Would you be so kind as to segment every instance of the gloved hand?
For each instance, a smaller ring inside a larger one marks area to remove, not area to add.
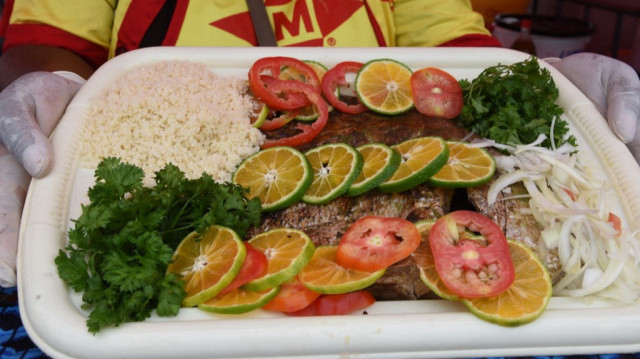
[[[0,93],[0,271],[0,286],[7,287],[16,285],[16,256],[20,219],[29,182],[30,176],[41,177],[48,173],[52,164],[52,150],[48,138],[70,101],[85,81],[73,73],[32,72],[19,78]]]
[[[557,62],[548,61],[580,89],[595,105],[599,111],[607,120],[611,129],[627,146],[637,161],[640,162],[640,127],[639,123],[640,117],[640,81],[635,70],[625,63],[615,59],[601,55],[590,53],[579,53],[567,57]]]

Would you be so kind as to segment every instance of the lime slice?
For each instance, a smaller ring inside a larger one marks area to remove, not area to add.
[[[547,308],[552,292],[552,283],[547,269],[537,256],[526,245],[509,239],[509,247],[515,268],[515,278],[513,284],[505,291],[495,296],[470,300],[465,299],[461,301],[469,308],[469,310],[481,319],[504,326],[516,326],[528,323],[538,318]]]
[[[299,201],[304,195],[313,180],[313,173],[310,165],[303,153],[291,147],[278,146],[262,150],[244,160],[238,167],[232,177],[233,183],[249,189],[248,198],[259,198],[261,202],[263,211],[272,211],[285,208]]]
[[[360,100],[366,107],[375,112],[387,115],[400,114],[408,111],[414,106],[411,89],[410,79],[412,74],[411,69],[405,65],[397,61],[389,59],[376,59],[364,64],[358,73],[355,80],[355,90],[357,95]]]
[[[438,137],[422,137],[411,139],[391,147],[401,155],[402,160],[398,168],[392,176],[386,181],[379,185],[379,189],[383,192],[400,192],[411,188],[426,181],[446,164],[449,156],[449,150],[444,140]]]
[[[350,196],[357,196],[379,186],[383,182],[392,176],[400,165],[401,159],[400,154],[385,144],[379,143],[371,143],[356,148],[363,157],[363,167],[359,175],[349,188],[347,192]]]
[[[279,291],[279,286],[259,292],[252,292],[239,289],[235,289],[228,293],[220,297],[216,297],[198,305],[199,308],[205,311],[221,314],[240,314],[249,312],[262,307],[276,296]]]
[[[419,246],[412,255],[419,269],[421,279],[433,293],[444,299],[451,300],[456,300],[460,299],[443,284],[436,270],[433,255],[429,243],[429,233],[431,228],[435,222],[435,220],[423,220],[415,223],[416,226],[421,235],[422,239]]]
[[[254,110],[250,115],[250,119],[252,126],[256,128],[260,128],[266,120],[268,116],[270,111],[269,107],[265,104],[264,103],[260,103]]]
[[[234,231],[225,227],[215,225],[208,228],[200,235],[194,232],[183,239],[174,252],[171,262],[167,268],[167,273],[175,273],[181,276],[184,283],[184,288],[187,294],[183,300],[182,305],[186,307],[194,306],[214,297],[230,284],[242,267],[246,254],[246,249],[242,241]]]
[[[449,188],[463,188],[479,186],[486,183],[493,177],[495,170],[495,158],[483,148],[471,147],[468,143],[451,141],[446,142],[449,152],[449,157],[445,166],[428,180],[428,183],[435,186]]]
[[[366,288],[374,283],[384,274],[386,269],[381,269],[374,272],[359,271],[346,268],[341,266],[336,263],[336,258],[337,246],[323,246],[317,248],[310,261],[302,270],[299,275],[300,281],[308,288],[316,292],[327,294],[340,294],[355,291]]]
[[[310,260],[315,250],[315,246],[311,240],[304,232],[295,229],[280,228],[261,233],[249,240],[249,242],[255,249],[264,253],[268,261],[268,266],[266,274],[245,284],[240,288],[249,291],[263,291],[270,288],[276,287],[294,278]]]
[[[311,204],[324,204],[347,192],[350,186],[362,170],[363,162],[362,156],[355,148],[343,143],[334,143],[320,146],[306,152],[305,154],[313,170],[313,180],[302,199],[303,202]]]

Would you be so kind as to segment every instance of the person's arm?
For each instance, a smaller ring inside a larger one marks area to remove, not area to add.
[[[0,58],[0,91],[4,90],[7,86],[23,75],[36,71],[69,71],[77,74],[86,79],[93,73],[94,69],[87,62],[77,55],[67,50],[57,47],[41,45],[19,45],[8,49]]]

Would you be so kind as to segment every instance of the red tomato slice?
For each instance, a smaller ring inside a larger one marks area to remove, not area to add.
[[[341,266],[352,269],[373,272],[387,267],[409,256],[419,245],[421,238],[420,233],[412,222],[399,218],[389,218],[373,216],[366,216],[353,223],[340,240],[336,256],[336,262]]]
[[[247,242],[244,242],[246,249],[246,256],[242,266],[239,272],[231,283],[223,289],[219,295],[225,294],[235,289],[256,278],[260,277],[266,273],[268,266],[268,262],[266,257],[262,252],[255,249]]]
[[[296,118],[300,112],[300,109],[296,109],[288,111],[283,113],[279,116],[274,118],[265,120],[260,129],[267,130],[274,130],[279,128],[285,125]]]
[[[270,311],[274,311],[286,313],[301,310],[309,305],[321,295],[320,293],[310,290],[299,281],[298,277],[296,277],[291,281],[285,283],[280,286],[280,290],[276,296],[264,306],[261,308]]]
[[[311,86],[319,92],[321,91],[321,85],[316,73],[309,65],[297,59],[289,57],[264,57],[254,62],[249,71],[248,76],[250,88],[254,95],[272,109],[281,110],[290,110],[304,106],[309,104],[308,99],[302,96],[274,89],[271,85],[264,81],[265,78],[271,78],[275,82],[300,82],[293,80],[279,80],[280,70],[286,67],[290,67],[300,74],[306,79],[306,83]]]
[[[356,291],[342,294],[328,295],[322,295],[306,307],[298,311],[286,313],[289,315],[294,316],[316,316],[349,314],[357,310],[361,310],[368,307],[375,302],[374,297],[366,290]]]
[[[364,64],[357,62],[351,62],[347,61],[338,64],[325,73],[322,80],[322,90],[325,97],[329,103],[342,112],[349,114],[359,114],[367,111],[367,107],[358,101],[358,103],[353,105],[341,101],[336,95],[336,89],[341,86],[350,86],[345,77],[346,73],[357,73]]]
[[[434,258],[437,273],[447,288],[459,297],[469,299],[496,295],[507,289],[513,283],[515,275],[514,266],[506,238],[498,225],[488,218],[476,212],[462,210],[449,213],[436,221],[430,231],[429,242]],[[467,237],[465,228],[482,236],[484,241]]]
[[[462,88],[456,79],[448,73],[437,68],[429,67],[414,72],[410,79],[415,107],[421,113],[427,116],[446,119],[453,119],[461,113],[463,106],[463,99]]]
[[[295,147],[307,143],[317,136],[326,125],[328,118],[328,106],[322,97],[320,92],[316,91],[313,87],[304,83],[297,81],[283,81],[279,80],[273,82],[269,87],[277,91],[282,91],[290,94],[294,93],[302,94],[306,96],[311,104],[315,106],[320,116],[311,124],[298,124],[297,128],[301,133],[288,137],[276,140],[266,140],[261,148],[267,148],[277,146],[288,146]]]
[[[616,236],[620,236],[622,232],[622,226],[620,217],[619,217],[613,213],[609,212],[608,218],[608,222],[612,223],[614,228],[616,231]]]

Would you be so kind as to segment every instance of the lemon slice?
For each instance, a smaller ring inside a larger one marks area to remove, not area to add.
[[[449,152],[449,157],[445,166],[428,180],[429,184],[436,186],[448,188],[463,188],[479,186],[486,183],[493,177],[495,170],[495,158],[483,148],[471,147],[468,143],[451,141],[446,142]]]
[[[304,195],[313,180],[313,173],[310,165],[305,156],[299,151],[291,147],[279,146],[262,150],[244,160],[238,167],[232,177],[233,183],[249,189],[248,198],[259,198],[262,205],[262,211],[273,211],[287,207],[299,201]]]
[[[342,143],[334,143],[320,146],[306,152],[305,154],[313,170],[313,181],[302,198],[303,202],[311,204],[324,204],[347,192],[350,186],[357,177],[361,171],[363,166],[363,159],[361,154],[354,148],[349,145]]]
[[[249,312],[262,307],[276,296],[279,291],[279,286],[259,292],[252,292],[239,289],[235,289],[218,298],[216,297],[198,305],[198,308],[206,311],[221,314],[240,314]]]
[[[547,308],[552,292],[552,283],[547,269],[537,256],[526,245],[509,239],[509,247],[515,268],[515,278],[513,284],[505,291],[495,296],[470,300],[461,300],[473,314],[484,320],[505,326],[519,326],[530,322],[538,318]]]
[[[446,164],[449,156],[449,150],[444,140],[438,137],[422,137],[411,139],[391,147],[401,155],[402,160],[398,168],[392,176],[383,183],[379,185],[379,189],[383,192],[400,192],[411,188],[426,181]]]
[[[177,247],[167,268],[167,273],[174,273],[179,275],[185,283],[184,288],[187,293],[181,304],[186,307],[195,306],[215,296],[227,286],[233,280],[240,270],[246,255],[246,249],[242,241],[234,231],[225,227],[215,225],[208,228],[200,235],[194,232],[185,237]]]
[[[360,100],[366,107],[375,112],[387,115],[400,114],[408,111],[414,106],[411,89],[410,79],[412,74],[411,69],[405,65],[397,61],[389,59],[376,59],[364,64],[356,76],[354,87],[357,95]]]
[[[418,267],[421,279],[433,293],[444,299],[451,300],[456,300],[460,299],[443,284],[436,270],[433,255],[429,243],[429,233],[436,220],[423,220],[415,223],[416,227],[420,233],[422,238],[419,246],[412,254],[413,257]]]
[[[357,196],[379,186],[383,182],[393,175],[399,166],[401,161],[400,154],[387,145],[380,143],[371,143],[355,148],[362,155],[364,164],[362,169],[359,175],[349,188],[347,192],[349,196]]]
[[[386,269],[381,269],[374,272],[369,272],[349,269],[341,266],[336,263],[336,258],[337,246],[323,246],[317,248],[310,261],[302,270],[299,275],[300,281],[308,288],[316,292],[327,294],[340,294],[359,290],[370,286],[384,274]]]
[[[270,288],[276,287],[294,278],[310,260],[315,250],[315,246],[311,240],[304,232],[294,229],[278,228],[254,236],[249,242],[255,249],[264,253],[267,258],[268,266],[266,274],[245,284],[240,288],[249,291],[263,291]]]

